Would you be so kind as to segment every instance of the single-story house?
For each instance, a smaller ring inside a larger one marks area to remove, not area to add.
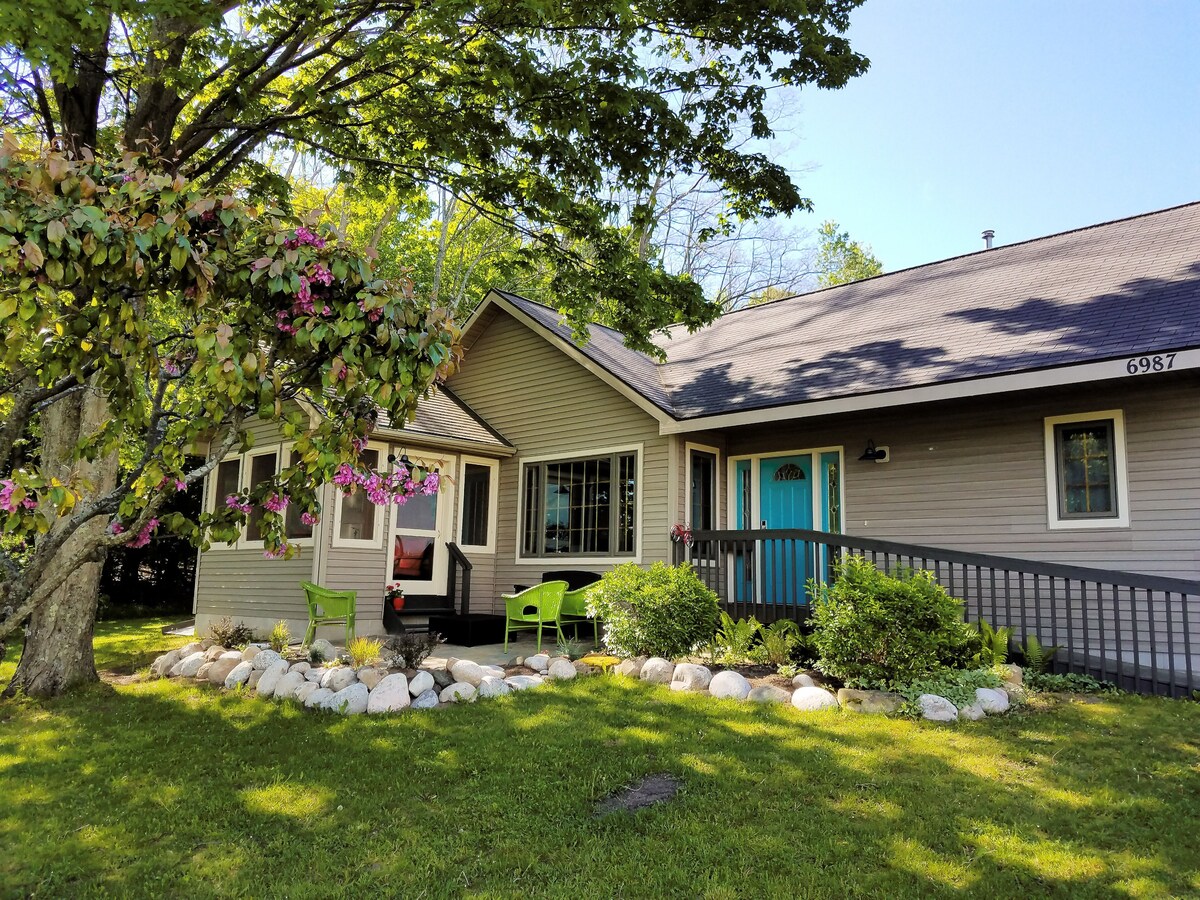
[[[358,632],[383,632],[385,584],[406,583],[413,612],[463,586],[455,548],[471,563],[470,610],[503,612],[499,594],[563,569],[603,572],[614,565],[673,559],[672,526],[684,522],[696,530],[806,529],[1200,582],[1200,202],[965,255],[731,312],[699,332],[671,328],[660,360],[625,347],[620,333],[594,325],[589,342],[578,346],[555,310],[501,290],[490,291],[464,326],[465,363],[446,385],[422,402],[413,422],[381,426],[366,453],[382,465],[405,454],[448,475],[439,494],[389,511],[325,486],[322,522],[308,534],[295,522],[302,553],[291,561],[266,561],[252,536],[202,555],[195,592],[198,627],[225,614],[261,628],[285,618],[298,633],[306,622],[301,580],[358,591]],[[228,459],[209,480],[208,503],[280,464],[288,448],[264,429],[250,454]],[[769,581],[756,588],[755,602],[770,603]]]

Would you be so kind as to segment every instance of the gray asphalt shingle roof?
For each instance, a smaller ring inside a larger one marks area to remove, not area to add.
[[[1195,203],[945,260],[730,313],[695,334],[673,327],[664,342],[665,364],[624,347],[617,332],[593,325],[591,342],[580,349],[672,417],[685,418],[856,395],[1200,346],[1200,203]],[[507,293],[505,297],[565,340],[571,337],[553,310]]]
[[[395,430],[416,436],[422,435],[450,440],[462,440],[499,448],[512,448],[511,444],[474,412],[459,398],[445,386],[439,386],[432,390],[430,395],[419,399],[413,420],[398,426],[391,424],[386,415],[381,409],[377,424],[379,428]]]

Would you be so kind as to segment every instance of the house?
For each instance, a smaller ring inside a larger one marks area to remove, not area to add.
[[[261,628],[282,617],[303,625],[302,579],[359,591],[359,632],[383,631],[383,585],[400,578],[415,597],[443,597],[456,567],[453,544],[471,564],[471,610],[503,610],[499,595],[555,569],[604,570],[623,561],[643,564],[672,559],[671,527],[684,522],[696,530],[804,529],[1196,582],[1200,574],[1200,204],[1190,204],[915,267],[729,313],[695,334],[675,327],[662,342],[663,361],[626,348],[619,333],[596,325],[586,346],[576,346],[556,311],[503,291],[490,291],[464,326],[464,366],[402,427],[381,427],[367,452],[382,461],[401,453],[450,474],[438,496],[387,513],[325,488],[323,521],[295,561],[266,561],[250,541],[204,554],[196,586],[198,621],[229,614]],[[283,459],[265,433],[244,461],[216,471],[209,500]],[[752,600],[770,604],[771,580],[760,572]],[[764,549],[759,565],[785,567]]]

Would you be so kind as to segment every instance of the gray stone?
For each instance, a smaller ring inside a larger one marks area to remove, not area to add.
[[[751,701],[763,703],[778,703],[785,704],[790,702],[792,695],[790,691],[771,684],[764,684],[752,688],[746,698]]]
[[[402,673],[394,673],[386,676],[371,690],[366,709],[369,714],[377,714],[397,711],[408,707],[411,702],[411,696],[408,689],[408,678]]]
[[[202,652],[204,648],[202,647],[201,642],[194,641],[185,645],[179,650],[180,660],[197,652]]]
[[[653,683],[667,684],[671,682],[675,666],[668,660],[658,657],[651,657],[645,661],[640,670],[639,675],[641,680]]]
[[[957,709],[959,718],[972,721],[976,721],[984,718],[986,714],[978,702]]]
[[[488,676],[503,679],[506,674],[502,666],[495,665],[481,665],[480,668],[482,669],[484,676]]]
[[[305,674],[311,670],[313,666],[306,660],[293,663],[289,668],[289,672],[297,672],[303,674]]]
[[[433,708],[439,705],[439,697],[436,691],[431,688],[422,692],[412,700],[411,705],[412,709],[428,709]]]
[[[219,658],[223,653],[227,652],[227,649],[219,645],[211,645],[205,652],[206,661],[214,661]]]
[[[205,661],[200,667],[195,676],[196,680],[202,681],[207,679],[208,672],[212,667],[215,661]]]
[[[331,661],[337,658],[337,652],[335,647],[327,639],[319,638],[312,642],[309,648],[310,654],[319,654],[320,658],[325,661]]]
[[[333,711],[346,715],[353,715],[364,714],[367,710],[370,693],[365,685],[356,681],[348,686],[336,692],[324,702],[324,707]]]
[[[246,683],[254,670],[251,663],[243,660],[230,671],[226,677],[224,687],[231,690]]]
[[[816,711],[824,709],[835,709],[839,706],[836,696],[831,692],[823,688],[814,686],[802,686],[792,693],[792,705],[797,709],[803,711]]]
[[[643,657],[624,660],[617,665],[615,669],[617,674],[625,677],[638,678],[647,658]]]
[[[318,667],[316,668],[310,668],[305,674],[306,680],[319,684],[328,670],[322,667]]]
[[[238,651],[227,651],[218,657],[218,660],[233,660],[237,662],[243,661],[243,654]]]
[[[327,670],[321,680],[321,686],[337,693],[354,684],[357,680],[357,675],[353,668],[346,666],[339,666]]]
[[[309,696],[315,692],[321,690],[318,684],[306,681],[296,689],[293,695],[293,699],[300,703],[305,704]]]
[[[450,671],[443,667],[437,667],[428,669],[436,685],[440,688],[447,688],[455,683],[454,678]]]
[[[724,699],[745,700],[752,688],[747,679],[739,673],[727,670],[718,673],[712,677],[709,687],[709,692],[712,696]]]
[[[304,701],[304,706],[309,709],[318,708],[323,708],[324,703],[335,694],[331,691],[324,688],[316,687],[307,697]]]
[[[596,673],[599,671],[598,667],[592,665],[581,660],[573,660],[571,663],[575,669],[577,674],[582,675],[591,675]]]
[[[252,671],[246,683],[247,690],[255,690],[259,681],[260,681],[263,674],[263,670],[252,670]]]
[[[454,664],[451,668],[451,673],[456,681],[468,683],[478,687],[486,673],[483,670],[481,666],[469,660],[456,660]]]
[[[457,682],[448,686],[441,691],[439,698],[443,703],[456,702],[473,702],[476,698],[477,691],[475,686],[465,682]]]
[[[207,678],[212,685],[223,686],[227,678],[234,669],[242,663],[241,657],[234,659],[224,658],[214,661],[209,668],[207,674]]]
[[[792,680],[792,684],[794,688],[805,687],[816,687],[817,685],[813,678],[809,675],[805,673],[798,673]]]
[[[524,690],[536,687],[544,683],[543,677],[539,675],[513,675],[505,679],[505,683],[512,689],[517,691]]]
[[[200,641],[200,651],[207,651],[211,647],[215,645],[215,641],[210,638],[205,638]]]
[[[477,695],[481,698],[490,698],[502,696],[510,693],[511,689],[504,681],[493,676],[484,676],[477,688]]]
[[[1014,664],[1009,664],[1001,667],[1000,678],[1007,685],[1023,686],[1023,668]]]
[[[279,681],[288,670],[286,661],[279,659],[267,668],[259,671],[263,672],[258,681],[255,688],[258,696],[266,698],[274,696],[275,689]]]
[[[1006,712],[1010,706],[1009,696],[1004,690],[996,688],[977,688],[975,694],[976,700],[986,714],[998,714]]]
[[[707,690],[712,680],[712,672],[706,667],[702,665],[686,663],[676,664],[672,677],[672,689],[692,691],[702,691]],[[676,688],[676,683],[683,686]]]
[[[873,690],[865,690],[842,688],[837,691],[837,699],[843,708],[851,712],[870,714],[893,714],[899,711],[906,699],[897,693]]]
[[[922,718],[932,721],[949,722],[958,721],[959,711],[951,701],[938,695],[928,694],[922,694],[917,699],[917,704],[921,711]]]
[[[562,658],[554,660],[549,664],[547,678],[554,680],[569,680],[576,677],[577,673],[575,668],[569,660]]]
[[[539,653],[525,659],[524,665],[533,670],[540,670],[549,668],[549,658],[548,654]]]
[[[243,660],[253,663],[253,661],[260,651],[260,648],[253,645],[249,645],[242,651],[241,655]]]
[[[274,699],[279,700],[290,699],[302,685],[308,684],[302,672],[294,672],[289,670],[279,678],[273,693]]]
[[[281,655],[273,650],[268,649],[258,651],[252,660],[252,664],[255,669],[263,670],[267,669],[282,659]]]
[[[155,677],[160,678],[165,677],[171,670],[181,659],[181,650],[173,650],[156,658],[150,667],[151,674]]]
[[[426,671],[418,671],[409,681],[409,691],[412,696],[417,697],[433,689],[434,685],[434,681],[432,675]]]
[[[357,676],[359,681],[367,686],[368,690],[373,690],[384,677],[388,674],[386,669],[371,667],[362,667],[357,672]]]

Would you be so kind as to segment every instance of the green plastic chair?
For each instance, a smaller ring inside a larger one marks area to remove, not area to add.
[[[589,616],[587,612],[587,602],[588,594],[597,586],[593,584],[573,591],[568,591],[564,593],[559,616],[560,626],[573,625],[576,639],[579,635],[579,624],[590,622],[594,624],[594,647],[599,647],[599,620]]]
[[[559,640],[563,639],[559,618],[563,597],[568,585],[566,581],[552,581],[539,584],[515,594],[502,594],[506,609],[505,652],[508,648],[509,636],[512,631],[537,629],[537,650],[541,652],[542,632],[543,626],[553,625]]]
[[[355,627],[356,591],[334,591],[305,581],[300,583],[305,592],[309,614],[309,621],[304,640],[305,646],[310,645],[315,638],[317,625],[345,624],[347,646],[354,637]]]

